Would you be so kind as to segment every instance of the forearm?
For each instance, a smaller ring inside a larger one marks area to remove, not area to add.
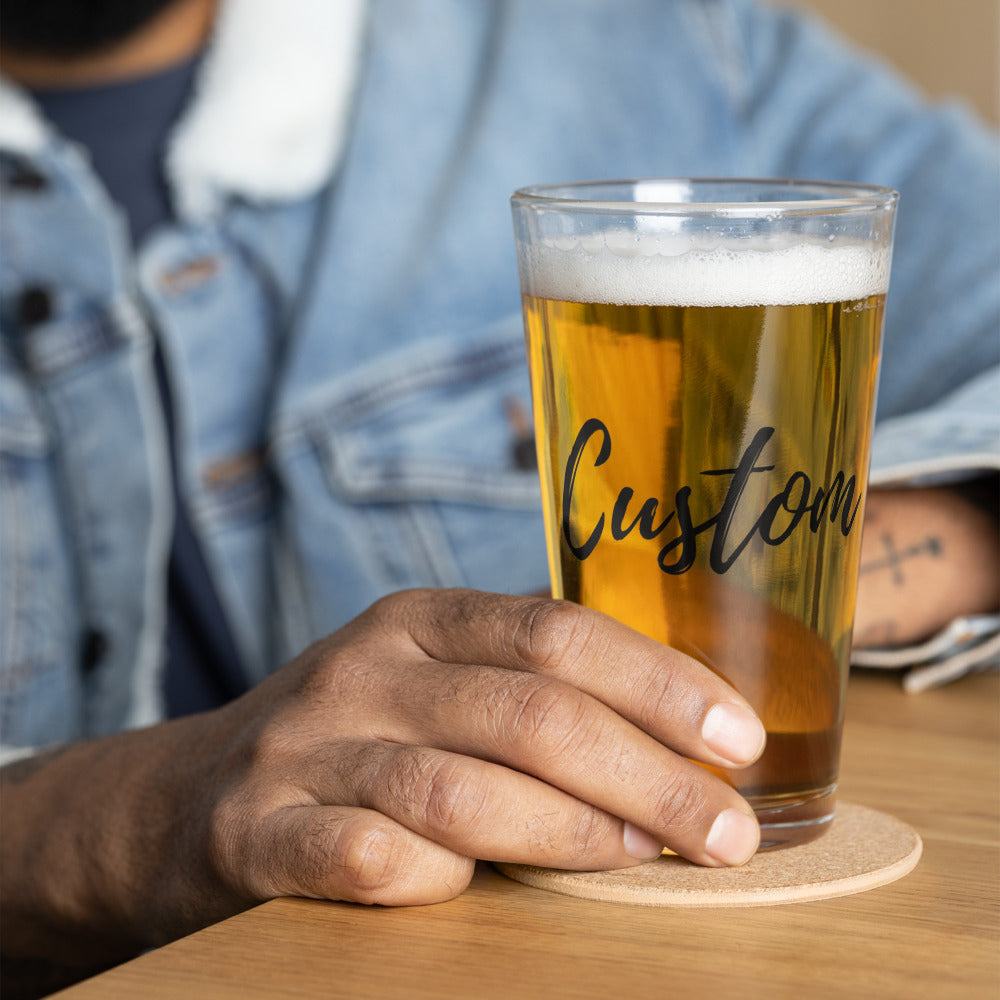
[[[206,922],[204,894],[212,883],[199,826],[206,821],[189,808],[193,784],[213,781],[212,772],[200,773],[196,765],[213,739],[213,716],[198,716],[145,730],[67,747],[9,765],[1,772],[4,818],[2,844],[2,935],[4,956],[42,959],[52,963],[87,969],[125,959],[146,946],[161,943]],[[219,917],[238,908],[234,900],[217,900]]]
[[[885,646],[904,645],[924,639],[958,616],[995,611],[1000,605],[1000,542],[995,511],[989,508],[996,495],[995,476],[984,492],[980,487],[873,490],[868,497],[862,550],[854,640],[856,646]]]

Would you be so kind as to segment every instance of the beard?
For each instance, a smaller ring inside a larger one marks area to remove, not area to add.
[[[133,34],[177,0],[0,0],[0,28],[3,47],[10,50],[38,55],[70,57],[90,54],[112,46]]]

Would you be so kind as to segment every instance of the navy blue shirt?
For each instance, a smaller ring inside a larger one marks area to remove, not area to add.
[[[35,89],[32,94],[48,118],[63,135],[88,149],[95,170],[113,198],[126,214],[135,246],[156,226],[171,219],[171,207],[162,168],[162,157],[168,133],[182,111],[190,95],[198,62],[191,60],[152,75],[101,86],[67,89]],[[248,686],[237,651],[179,491],[175,472],[173,482],[176,516],[169,563],[167,643],[164,688],[167,715],[174,717],[216,707],[246,690]],[[169,383],[162,357],[157,351],[157,375],[173,452],[176,445]]]

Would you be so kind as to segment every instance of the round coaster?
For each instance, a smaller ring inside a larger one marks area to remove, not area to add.
[[[829,898],[865,891],[899,879],[915,868],[922,851],[922,840],[911,826],[880,811],[841,801],[829,830],[820,838],[803,845],[758,853],[744,866],[736,868],[704,868],[673,855],[633,868],[602,872],[577,872],[495,862],[494,866],[507,877],[534,887],[587,899],[652,906],[730,907],[769,905]]]

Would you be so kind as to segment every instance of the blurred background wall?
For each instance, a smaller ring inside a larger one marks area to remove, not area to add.
[[[932,97],[961,97],[975,109],[981,117],[995,126],[1000,124],[1000,0],[791,0],[800,7],[812,10],[857,43],[879,53],[897,68],[919,84]]]

